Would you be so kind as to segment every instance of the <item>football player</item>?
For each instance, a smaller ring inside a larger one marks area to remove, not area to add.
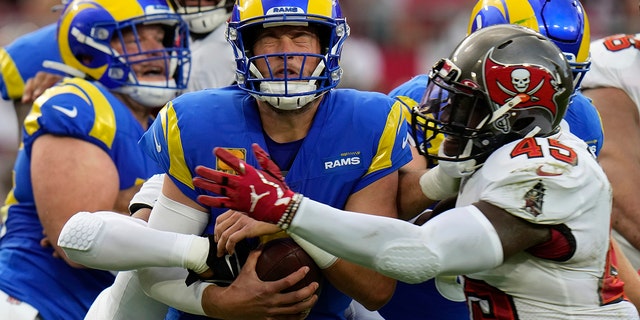
[[[583,93],[592,100],[600,113],[607,139],[599,159],[613,186],[614,204],[612,225],[614,237],[619,243],[635,269],[640,268],[640,215],[636,212],[640,202],[634,191],[639,186],[640,172],[640,153],[637,146],[640,141],[640,125],[638,121],[640,106],[640,89],[637,76],[640,66],[640,34],[616,34],[594,41],[591,45],[592,62],[591,69],[582,83]]]
[[[571,132],[586,142],[593,153],[598,154],[603,143],[603,134],[599,116],[594,106],[580,93],[579,84],[584,75],[589,69],[589,25],[586,13],[579,1],[571,0],[552,0],[548,1],[530,0],[481,0],[476,3],[472,11],[468,27],[468,34],[485,27],[498,24],[513,24],[524,25],[546,36],[563,50],[573,70],[575,89],[562,124],[569,126]],[[468,319],[468,313],[460,283],[455,277],[437,277],[431,280],[418,284],[410,284],[399,282],[393,297],[379,312],[388,320],[412,318],[445,319]],[[417,76],[390,92],[390,96],[398,98],[410,109],[418,105],[421,101],[424,89],[428,83],[428,74]],[[443,137],[436,137],[427,144],[420,144],[421,149],[436,154]],[[408,220],[412,218],[415,211],[407,210],[400,213],[401,217]],[[430,162],[427,167],[433,167],[436,163]]]
[[[466,37],[448,57],[432,67],[424,103],[412,112],[425,142],[440,134],[446,134],[437,154],[424,153],[426,157],[465,174],[454,208],[443,212],[419,226],[399,220],[344,211],[322,204],[291,190],[274,172],[276,167],[258,149],[262,170],[253,167],[222,148],[214,149],[216,157],[236,171],[235,175],[202,166],[197,168],[194,186],[211,192],[198,197],[201,204],[234,209],[274,225],[265,225],[237,212],[226,213],[225,224],[235,223],[233,229],[218,228],[214,230],[219,249],[232,250],[238,239],[273,231],[274,226],[308,241],[330,253],[408,283],[418,283],[440,275],[463,275],[466,298],[473,319],[567,319],[639,319],[637,311],[625,297],[616,272],[611,266],[609,227],[611,208],[611,187],[605,174],[583,141],[559,127],[573,92],[572,70],[558,47],[545,37],[522,26],[502,24],[481,29]],[[519,92],[512,76],[526,72],[538,90]]]
[[[5,234],[0,242],[0,289],[7,298],[0,301],[0,313],[14,319],[82,319],[98,293],[113,282],[114,276],[110,272],[83,268],[69,260],[58,246],[44,247],[40,244],[43,234],[56,245],[61,228],[70,216],[80,210],[106,208],[119,212],[126,212],[129,201],[143,181],[160,170],[139,148],[137,142],[152,120],[151,111],[186,89],[190,59],[187,38],[187,26],[166,1],[150,0],[119,2],[97,0],[72,2],[65,7],[57,24],[56,45],[46,49],[50,51],[58,50],[61,60],[76,77],[68,77],[42,94],[35,102],[25,121],[22,145],[16,161],[14,186],[6,200],[8,211]]]

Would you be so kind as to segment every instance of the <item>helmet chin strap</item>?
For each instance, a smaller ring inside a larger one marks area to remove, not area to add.
[[[161,85],[165,84],[165,81],[140,81],[139,84],[135,86],[131,85],[126,85],[112,90],[124,94],[145,107],[154,108],[162,106],[172,99],[178,96],[182,91],[174,88],[158,87]]]
[[[86,76],[87,75],[83,72],[65,64],[56,61],[48,60],[44,60],[42,64],[44,68],[62,72],[66,74],[74,77],[85,78]]]
[[[264,81],[260,83],[260,91],[271,95],[251,94],[257,99],[268,103],[276,108],[283,110],[295,110],[303,107],[318,98],[324,93],[303,94],[294,96],[284,96],[286,92],[288,95],[314,91],[318,89],[316,85],[317,80],[313,79],[308,81]],[[311,77],[318,77],[325,67],[324,61],[321,61],[315,69]],[[265,79],[252,62],[250,68],[251,73],[255,75],[257,79]],[[272,95],[277,95],[279,96],[270,96]]]

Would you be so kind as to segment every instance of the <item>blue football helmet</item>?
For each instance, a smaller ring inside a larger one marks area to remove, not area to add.
[[[67,4],[58,21],[58,43],[62,60],[68,66],[99,82],[110,90],[125,94],[141,104],[150,107],[159,107],[182,92],[187,86],[190,68],[190,51],[188,45],[188,27],[166,0],[140,0],[123,2],[110,0],[74,0]],[[138,33],[138,26],[156,24],[164,29],[163,48],[145,50]],[[150,74],[165,76],[163,81],[147,81],[139,80],[133,66]],[[130,44],[130,39],[123,39],[123,31],[133,31],[137,48],[136,52],[126,52],[126,44]],[[119,41],[125,52],[121,55],[112,46],[112,41]]]
[[[197,34],[208,34],[224,23],[229,19],[234,4],[234,0],[170,0],[177,13],[188,23],[190,32]]]
[[[343,44],[349,34],[349,29],[337,0],[238,0],[234,7],[227,31],[227,38],[233,47],[237,62],[236,76],[238,85],[259,100],[265,101],[277,108],[285,110],[293,110],[303,107],[338,85],[342,74],[339,62]],[[284,25],[315,27],[318,32],[322,48],[322,54],[296,53],[280,53],[265,55],[253,55],[252,46],[256,39],[256,33],[259,29]],[[308,58],[317,58],[321,61],[310,76],[304,76],[301,69],[300,76],[290,77],[285,73],[284,77],[276,77],[270,69],[268,74],[263,76],[255,65],[256,61],[265,61],[274,56],[283,57],[285,61],[292,56]]]
[[[481,28],[498,24],[518,24],[532,29],[551,39],[563,52],[572,67],[574,79],[574,88],[578,89],[585,73],[590,69],[590,56],[589,52],[590,38],[590,30],[587,15],[579,0],[479,0],[473,9],[468,26],[468,34],[472,33]]]
[[[420,152],[429,159],[459,163],[459,174],[464,175],[475,170],[492,152],[507,143],[524,137],[547,136],[559,132],[560,123],[566,112],[573,87],[571,69],[559,48],[550,40],[528,28],[510,24],[502,24],[483,28],[471,34],[456,47],[450,57],[435,64],[429,75],[429,82],[422,102],[412,110],[412,131]],[[426,146],[441,133],[446,137],[437,155],[426,152]]]

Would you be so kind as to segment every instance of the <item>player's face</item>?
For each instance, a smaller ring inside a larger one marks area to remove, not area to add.
[[[282,26],[280,27],[272,27],[264,29],[258,36],[253,48],[253,53],[256,55],[299,53],[305,53],[320,54],[321,50],[320,41],[317,34],[311,29],[306,27]],[[316,57],[307,57],[294,54],[286,57],[286,66],[283,55],[278,55],[269,57],[267,62],[265,59],[259,59],[255,62],[256,66],[263,76],[268,77],[270,73],[276,78],[284,79],[286,74],[289,79],[301,76],[310,76],[321,60]]]
[[[132,67],[139,81],[162,81],[166,80],[165,73],[166,69],[169,64],[169,56],[164,59],[150,59],[165,55],[163,42],[165,35],[164,29],[158,25],[141,25],[136,27],[136,33],[131,29],[122,31],[122,43],[116,36],[111,42],[112,48],[122,55],[128,56],[128,61],[132,63]]]
[[[448,124],[449,130],[460,133],[456,135],[447,135],[443,143],[443,150],[446,156],[457,156],[462,154],[466,145],[467,140],[464,136],[473,135],[469,130],[479,129],[485,123],[489,116],[489,109],[483,99],[479,99],[475,97],[461,94],[450,94],[446,104],[441,110],[439,117],[442,122]]]

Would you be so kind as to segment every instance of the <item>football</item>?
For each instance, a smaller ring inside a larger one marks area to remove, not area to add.
[[[302,280],[289,288],[281,292],[290,292],[298,290],[308,285],[313,282],[318,282],[321,286],[322,282],[322,275],[321,270],[315,263],[311,257],[291,238],[278,238],[267,242],[262,247],[262,252],[258,259],[256,266],[256,272],[260,279],[264,281],[273,281],[281,279],[291,274],[303,266],[309,266],[310,270]],[[317,292],[321,291],[319,286]]]

